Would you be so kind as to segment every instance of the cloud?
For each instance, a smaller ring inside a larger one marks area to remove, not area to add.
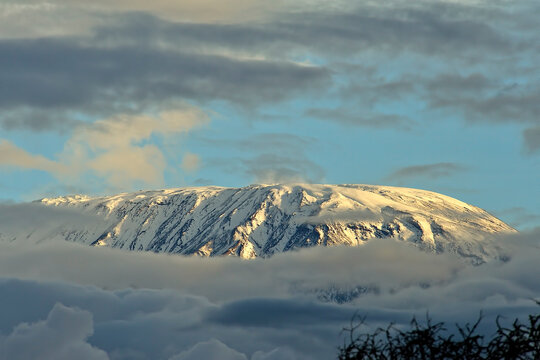
[[[534,83],[515,83],[509,86],[504,80],[500,80],[494,75],[487,76],[479,73],[473,73],[468,75],[454,74],[441,74],[428,81],[425,86],[426,96],[431,108],[439,108],[461,112],[468,121],[496,122],[538,123],[537,115],[540,110],[540,84]]]
[[[517,68],[502,68],[497,72],[492,69],[489,61],[485,61],[479,71],[465,72],[461,70],[450,73],[433,70],[420,72],[412,71],[402,73],[389,79],[376,69],[360,67],[350,81],[339,90],[339,96],[347,102],[340,109],[312,109],[306,114],[322,118],[334,119],[352,124],[356,123],[370,125],[369,119],[362,121],[362,115],[355,115],[345,109],[362,105],[361,109],[376,109],[378,105],[383,106],[399,103],[425,103],[426,107],[419,108],[418,111],[431,117],[436,116],[440,117],[442,113],[448,116],[460,115],[465,121],[488,123],[513,123],[536,124],[538,119],[540,92],[537,82],[512,81],[512,79],[521,77]],[[403,116],[388,115],[387,120],[382,114],[374,113],[372,126],[409,126],[414,123]],[[343,71],[347,71],[346,65]]]
[[[377,67],[373,66],[369,67],[362,66],[361,64],[349,64],[337,63],[335,66],[344,72],[354,75],[350,77],[350,81],[339,90],[340,97],[346,100],[352,100],[360,104],[366,108],[373,109],[376,104],[386,101],[395,101],[407,99],[417,92],[417,79],[410,74],[404,73],[401,78],[396,78],[388,77],[388,74],[379,73]]]
[[[243,155],[226,158],[217,157],[209,160],[207,165],[222,168],[226,172],[243,173],[255,183],[317,183],[323,181],[326,171],[308,156],[310,148],[317,144],[317,139],[307,136],[301,136],[285,133],[263,133],[254,135],[248,138],[241,138],[229,140],[217,138],[206,138],[201,140],[209,146],[217,147],[242,154]]]
[[[52,0],[44,2],[39,0],[23,0],[13,1],[7,0],[0,3],[0,38],[20,38],[68,36],[88,34],[93,26],[99,25],[120,14],[144,13],[173,21],[179,21],[228,24],[233,23],[243,23],[263,20],[272,17],[276,13],[287,9],[291,10],[291,5],[283,1],[274,1],[271,5],[261,0],[230,0],[225,7],[222,2],[215,0],[185,0],[181,2],[162,0],[151,2],[132,0],[127,1],[121,0],[113,2],[97,0],[90,3],[79,0]],[[317,6],[314,1],[309,0],[311,7]],[[325,3],[319,0],[319,7]]]
[[[207,359],[222,359],[211,355],[215,351],[230,348],[229,355],[249,358],[251,354],[258,352],[257,356],[285,353],[294,359],[315,359],[334,355],[334,347],[327,344],[329,338],[333,343],[339,341],[339,324],[325,324],[315,331],[306,330],[302,327],[285,329],[281,327],[267,326],[258,323],[255,331],[233,323],[217,323],[208,318],[209,314],[215,314],[220,305],[209,302],[204,298],[183,294],[177,291],[127,289],[113,292],[90,287],[83,287],[58,283],[39,283],[16,280],[0,280],[0,289],[10,295],[0,299],[0,303],[5,307],[0,310],[4,320],[1,327],[2,333],[10,332],[12,326],[17,326],[19,321],[34,322],[36,318],[42,318],[58,300],[92,313],[94,318],[94,333],[87,341],[93,346],[106,351],[112,359],[167,359],[179,355],[179,358],[190,358],[202,353],[208,355]],[[352,308],[339,320],[340,324],[353,313]],[[288,306],[296,306],[293,299]],[[291,350],[277,350],[284,347]],[[216,339],[209,344],[208,339]],[[223,317],[227,317],[225,308]],[[303,341],[296,345],[296,341]]]
[[[448,163],[440,163],[409,166],[398,169],[387,176],[387,179],[392,180],[403,180],[413,178],[424,178],[437,179],[443,177],[447,177],[455,175],[457,173],[465,171],[467,168],[462,165],[454,163]]]
[[[169,136],[184,133],[204,124],[208,121],[208,116],[193,107],[182,110],[163,112],[156,116],[129,116],[123,115],[103,120],[96,121],[88,126],[82,126],[76,129],[73,135],[66,143],[64,151],[60,156],[63,162],[68,163],[79,174],[84,173],[88,169],[105,178],[107,182],[118,188],[125,188],[125,183],[130,184],[138,181],[150,185],[160,185],[163,181],[162,176],[167,164],[164,156],[156,145],[142,143],[148,140],[154,135]]]
[[[270,327],[285,328],[295,326],[310,326],[315,325],[321,322],[332,323],[338,323],[347,319],[351,313],[351,309],[347,307],[340,308],[330,304],[319,304],[308,301],[285,299],[275,299],[256,298],[236,301],[225,304],[214,312],[210,312],[208,316],[208,321],[224,324],[231,324],[249,327]]]
[[[450,254],[435,256],[418,250],[414,247],[391,240],[375,240],[358,247],[318,247],[310,250],[280,254],[268,259],[242,261],[232,258],[215,258],[207,259],[159,254],[120,251],[112,249],[103,249],[65,242],[44,241],[48,238],[39,238],[41,246],[19,239],[15,242],[1,243],[0,272],[3,276],[23,276],[31,279],[66,281],[98,286],[110,289],[119,289],[132,286],[139,288],[173,288],[204,296],[214,300],[230,300],[253,296],[287,296],[300,290],[324,288],[332,285],[348,287],[353,286],[376,287],[381,291],[395,291],[400,288],[425,284],[435,284],[449,282],[464,265],[458,258]],[[503,258],[512,257],[516,250],[509,246],[518,240],[510,240],[505,244],[492,243]],[[15,219],[13,226],[27,224],[27,218]],[[61,217],[62,213],[50,213],[50,223],[57,223],[55,216]],[[47,226],[45,220],[37,222],[37,230]],[[180,278],[178,274],[191,274]],[[484,244],[487,251],[489,244]]]
[[[327,56],[349,54],[354,54],[373,49],[391,52],[398,52],[410,50],[433,56],[456,54],[460,51],[476,53],[478,48],[501,55],[503,49],[516,48],[517,40],[508,38],[505,27],[499,28],[493,26],[490,20],[504,18],[505,12],[493,7],[475,7],[465,3],[458,4],[428,3],[407,5],[394,3],[387,6],[382,6],[358,2],[352,5],[341,3],[334,7],[311,8],[303,7],[301,13],[290,8],[280,13],[278,17],[270,17],[264,21],[253,22],[245,24],[218,24],[158,21],[152,17],[138,17],[139,22],[124,23],[127,27],[111,27],[108,33],[116,38],[129,36],[137,28],[139,33],[146,41],[160,38],[170,44],[177,42],[193,44],[200,40],[202,46],[240,51],[263,51],[268,54],[289,53],[300,50],[306,50]]]
[[[108,360],[109,358],[105,352],[92,346],[86,342],[87,338],[93,334],[92,314],[87,311],[66,307],[61,304],[57,303],[49,313],[46,320],[31,324],[23,323],[16,326],[12,332],[3,340],[2,357],[10,360],[39,358],[45,360],[68,360],[72,359],[91,360]]]
[[[153,136],[167,137],[187,132],[208,122],[208,116],[196,108],[186,108],[178,110],[162,112],[158,115],[120,115],[86,124],[79,125],[73,132],[55,161],[39,155],[33,155],[5,140],[0,142],[0,165],[17,168],[41,170],[52,174],[62,182],[76,185],[85,174],[95,175],[114,188],[127,190],[140,183],[156,186],[162,184],[167,162],[159,147],[149,142]],[[182,165],[187,172],[196,170],[196,155],[187,153],[187,162]]]
[[[0,166],[11,168],[34,169],[58,174],[59,175],[67,173],[68,169],[63,165],[39,155],[31,154],[13,144],[9,141],[4,139],[0,139]]]
[[[25,126],[34,129],[43,129],[42,116],[47,120],[43,123],[62,128],[61,120],[47,121],[59,114],[57,118],[62,119],[78,114],[107,117],[117,113],[138,113],[152,111],[156,109],[176,107],[185,99],[205,102],[217,100],[225,100],[236,104],[250,106],[261,103],[284,100],[294,93],[320,87],[329,81],[328,71],[321,67],[304,65],[285,60],[245,59],[215,54],[202,53],[179,45],[175,48],[159,47],[155,43],[125,42],[110,44],[98,38],[71,38],[0,40],[0,65],[0,79],[5,85],[0,92],[0,106],[4,114],[0,121],[11,129]],[[134,33],[132,37],[136,40],[138,35]],[[45,60],[50,65],[44,66]]]
[[[74,110],[65,110],[57,109],[46,111],[42,109],[29,107],[21,107],[14,109],[5,111],[0,117],[0,124],[2,128],[8,131],[24,129],[36,132],[43,132],[51,130],[55,130],[61,134],[65,134],[71,131],[76,127],[81,125],[82,121],[78,120],[81,116]]]
[[[90,346],[107,352],[111,359],[169,359],[175,356],[194,356],[199,352],[210,354],[217,349],[224,349],[233,356],[250,359],[279,358],[278,353],[287,359],[323,359],[336,357],[335,348],[343,342],[339,331],[347,325],[355,312],[367,316],[366,325],[371,328],[394,322],[399,326],[408,323],[413,314],[422,319],[427,310],[434,320],[450,323],[472,321],[482,309],[485,317],[481,331],[492,334],[495,315],[500,314],[505,322],[536,312],[538,307],[531,299],[538,297],[540,290],[536,276],[538,272],[539,232],[525,233],[495,240],[506,256],[505,261],[493,261],[480,266],[469,266],[449,255],[432,255],[393,241],[374,241],[357,248],[320,248],[278,255],[266,260],[245,261],[227,258],[206,259],[85,247],[67,243],[47,243],[28,245],[17,242],[0,244],[0,291],[3,295],[0,299],[0,343],[4,343],[20,323],[41,323],[57,302],[71,309],[62,308],[76,328],[71,339],[85,339]],[[359,285],[369,288],[349,304],[321,303],[312,289],[347,289]],[[88,334],[88,313],[92,314],[94,334],[87,338],[80,334]],[[48,349],[50,345],[35,342],[40,345]]]
[[[301,157],[292,157],[273,154],[262,154],[253,158],[241,160],[241,164],[244,166],[246,174],[252,177],[258,183],[280,183],[303,182],[309,182],[314,183],[321,182],[324,176],[324,170],[319,166],[313,162]]]
[[[27,0],[13,1],[7,0],[0,2],[0,38],[20,38],[43,37],[65,36],[74,34],[87,33],[91,26],[99,22],[99,17],[89,11],[68,6],[60,6],[53,1],[37,1]]]
[[[34,237],[33,240],[39,242],[59,228],[67,227],[73,229],[79,227],[86,228],[98,225],[103,219],[97,216],[86,214],[77,210],[48,207],[38,202],[28,203],[4,203],[0,202],[0,239],[7,240],[14,239],[22,227],[30,230],[27,239],[31,238],[35,235],[43,235],[43,237]]]
[[[140,0],[118,0],[113,3],[102,0],[97,0],[91,3],[80,0],[54,0],[44,3],[37,0],[24,0],[19,3],[13,3],[7,2],[0,7],[0,14],[11,15],[38,15],[33,13],[38,11],[57,12],[68,9],[72,11],[80,10],[93,11],[99,13],[132,12],[148,12],[164,18],[175,20],[212,22],[244,22],[256,20],[266,16],[274,9],[283,7],[283,1],[278,1],[270,6],[267,2],[259,0],[232,0],[225,6],[221,2],[214,0],[185,0],[181,2],[166,0],[160,0],[150,3]]]
[[[380,64],[379,58],[388,59],[388,54],[412,53],[429,63],[431,57],[440,57],[443,61],[469,64],[472,59],[487,66],[506,64],[505,69],[516,69],[515,62],[507,59],[506,55],[516,51],[529,51],[534,41],[534,21],[524,21],[534,5],[528,2],[516,9],[520,16],[509,16],[505,9],[487,4],[476,6],[466,3],[449,3],[443,2],[412,4],[393,3],[383,6],[359,2],[352,5],[343,2],[330,6],[308,0],[296,6],[264,6],[259,2],[238,0],[226,7],[233,13],[239,8],[242,20],[248,18],[247,9],[253,9],[269,15],[254,21],[213,22],[189,15],[191,10],[202,9],[199,14],[224,13],[213,0],[178,4],[166,1],[149,5],[141,2],[99,3],[87,7],[81,2],[76,6],[69,6],[64,2],[52,2],[47,11],[49,19],[91,19],[82,34],[70,25],[65,35],[48,38],[2,39],[0,43],[0,79],[8,90],[0,91],[1,123],[8,128],[24,127],[32,129],[63,128],[78,114],[107,117],[115,113],[140,112],[172,106],[186,99],[203,103],[219,100],[250,108],[298,97],[327,93],[341,71],[331,68],[333,61],[352,55],[355,62]],[[486,117],[515,115],[515,109],[525,105],[534,113],[534,95],[489,97],[478,103],[463,104],[474,112],[485,112]],[[398,93],[405,94],[412,82],[399,79],[389,80],[375,76],[375,83],[362,86],[364,98],[388,97]],[[368,114],[361,117],[368,124],[402,122],[394,114]],[[7,10],[35,13],[42,4],[32,1]],[[170,14],[176,20],[164,20],[156,15]],[[73,11],[74,15],[54,15],[58,11]],[[176,18],[174,14],[184,14],[189,21]],[[505,111],[489,111],[493,105]],[[344,112],[340,118],[350,119]],[[520,71],[528,66],[522,63]],[[515,31],[524,36],[514,36]]]
[[[185,154],[182,160],[181,166],[182,170],[183,170],[188,173],[195,172],[200,166],[200,158],[199,156],[195,154],[194,154],[189,153]]]
[[[169,360],[188,360],[211,359],[236,360],[248,360],[245,355],[230,348],[218,340],[214,339],[207,341],[198,343],[190,349],[170,358]]]
[[[341,123],[345,125],[349,125],[362,126],[376,128],[393,128],[410,129],[411,120],[404,116],[395,114],[374,114],[359,112],[356,114],[352,113],[345,109],[341,108],[330,109],[320,108],[311,108],[306,111],[305,116],[316,118],[323,120],[336,123]]]
[[[253,27],[253,43],[259,43],[266,31],[274,34],[274,39],[282,36],[283,42],[291,41],[309,45],[313,44],[312,37],[316,36],[326,43],[330,39],[343,38],[342,42],[356,38],[356,43],[375,43],[377,37],[383,45],[388,41],[404,47],[402,40],[429,49],[436,46],[442,48],[445,41],[448,48],[457,44],[475,43],[482,46],[499,46],[505,41],[488,20],[497,20],[497,24],[509,22],[503,10],[485,3],[483,7],[466,2],[451,2],[440,1],[421,3],[412,5],[394,2],[382,6],[368,2],[356,1],[352,2],[338,1],[331,4],[316,0],[297,1],[294,5],[284,1],[276,1],[270,5],[260,0],[233,0],[226,6],[215,0],[177,2],[166,0],[160,0],[150,4],[143,1],[117,1],[113,3],[101,0],[90,3],[78,0],[55,0],[45,3],[34,0],[27,0],[22,2],[1,4],[0,14],[4,14],[8,23],[3,29],[9,30],[17,25],[8,15],[27,15],[19,17],[32,19],[35,24],[29,21],[29,25],[42,25],[46,19],[39,16],[41,12],[46,12],[49,18],[58,18],[60,25],[50,21],[44,23],[53,28],[64,26],[75,32],[79,29],[69,27],[70,22],[58,15],[74,11],[80,19],[84,13],[94,13],[93,21],[114,14],[136,14],[145,13],[174,22],[196,23],[208,23],[217,31],[207,31],[206,41],[219,43],[217,39],[220,29],[224,40],[231,41],[231,34],[237,26]],[[522,6],[513,8],[521,10]],[[267,26],[253,26],[263,24]]]

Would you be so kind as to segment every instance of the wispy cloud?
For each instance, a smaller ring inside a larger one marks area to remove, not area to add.
[[[68,173],[68,168],[65,166],[53,160],[48,159],[43,156],[31,154],[13,144],[9,141],[4,139],[0,139],[0,166],[4,167],[20,169],[34,169],[56,174],[59,176],[64,175]]]
[[[244,154],[230,158],[216,158],[208,160],[208,165],[222,168],[227,172],[235,172],[244,174],[254,182],[259,183],[321,182],[325,175],[324,169],[315,161],[309,158],[309,150],[318,143],[314,138],[307,136],[300,136],[284,133],[263,133],[247,138],[228,140],[208,138],[202,140],[209,145],[215,146]]]
[[[345,125],[361,126],[375,128],[410,129],[410,124],[413,122],[405,116],[393,114],[386,114],[367,112],[367,114],[361,111],[355,113],[343,108],[330,109],[324,108],[311,108],[306,111],[305,115],[311,117],[335,123],[341,123]]]
[[[430,164],[420,165],[416,165],[399,168],[386,177],[387,180],[396,181],[401,181],[416,178],[426,178],[435,179],[452,176],[458,173],[466,171],[468,168],[460,164],[447,162]]]
[[[535,123],[539,120],[537,115],[540,110],[540,84],[514,84],[510,86],[498,79],[487,77],[481,74],[471,74],[467,76],[444,74],[431,79],[426,86],[427,96],[431,107],[438,108],[445,108],[461,112],[466,120],[486,122],[512,122]]]
[[[22,169],[32,169],[45,171],[53,175],[66,184],[79,184],[81,176],[88,174],[96,176],[114,188],[127,190],[139,183],[156,186],[162,184],[167,162],[162,152],[156,145],[147,143],[153,135],[165,137],[187,132],[208,122],[209,118],[201,111],[195,108],[184,108],[184,109],[165,112],[155,116],[147,115],[121,115],[78,126],[64,145],[64,150],[54,159],[49,159],[39,155],[33,155],[5,140],[0,143],[0,165]],[[187,154],[183,166],[186,171],[196,170],[198,158],[193,154]]]

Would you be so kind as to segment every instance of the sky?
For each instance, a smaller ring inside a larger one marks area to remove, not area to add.
[[[537,1],[430,0],[426,1],[334,1],[306,0],[293,2],[252,0],[214,1],[100,1],[56,0],[0,0],[0,200],[20,202],[74,193],[107,194],[145,189],[211,185],[239,187],[255,183],[307,182],[340,184],[351,183],[404,186],[440,192],[486,209],[520,230],[540,226],[540,26],[537,20],[540,7]]]
[[[497,314],[505,324],[538,311],[540,259],[540,26],[538,0],[422,0],[418,1],[320,0],[152,0],[0,0],[0,236],[0,300],[0,360],[30,359],[135,360],[149,359],[294,360],[335,358],[344,338],[341,331],[357,313],[365,317],[367,331],[392,322],[403,329],[413,316],[464,325],[484,313],[481,332],[491,335]],[[12,229],[29,228],[50,235],[63,223],[91,225],[93,220],[75,212],[39,211],[28,200],[78,193],[99,195],[146,189],[214,185],[236,187],[252,184],[283,182],[395,185],[436,191],[481,207],[521,231],[493,239],[502,256],[476,267],[451,254],[428,254],[398,242],[378,240],[357,248],[312,248],[252,261],[230,258],[195,258],[90,247],[53,240],[29,244],[9,236]],[[326,290],[362,295],[344,304],[328,301]]]

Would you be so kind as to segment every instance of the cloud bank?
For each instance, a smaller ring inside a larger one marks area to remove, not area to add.
[[[413,315],[423,318],[428,310],[433,320],[464,323],[475,319],[482,310],[485,316],[481,331],[491,334],[495,315],[502,315],[505,322],[538,311],[535,301],[540,295],[540,289],[536,276],[539,270],[540,237],[537,231],[496,240],[505,256],[505,262],[495,261],[476,267],[466,265],[454,256],[428,254],[403,244],[390,241],[373,241],[362,247],[317,248],[277,255],[269,259],[249,261],[227,258],[210,259],[118,251],[113,249],[93,248],[56,241],[34,244],[4,241],[0,243],[0,291],[3,295],[0,299],[0,344],[14,353],[25,350],[33,351],[41,346],[48,351],[49,345],[36,342],[34,348],[14,346],[23,329],[29,329],[18,345],[38,334],[52,333],[62,348],[86,351],[97,359],[105,352],[110,359],[190,359],[205,353],[210,360],[217,350],[234,359],[323,359],[335,357],[337,347],[343,342],[339,330],[347,325],[355,312],[367,316],[368,327],[385,325],[392,321],[399,326],[408,322]],[[355,289],[364,289],[343,304],[325,301],[351,293]],[[72,331],[58,330],[52,318],[64,316]],[[321,290],[333,293],[334,297],[321,297]]]
[[[4,5],[5,21],[14,13],[31,15],[44,10],[48,19],[76,18],[88,20],[83,33],[67,23],[64,36],[18,38],[14,36],[0,41],[0,78],[5,85],[0,93],[1,122],[5,128],[30,128],[36,130],[65,126],[79,113],[105,117],[128,111],[141,112],[188,100],[206,104],[213,101],[226,101],[249,109],[308,94],[333,95],[328,89],[341,88],[343,97],[355,94],[361,104],[368,98],[377,101],[399,101],[405,95],[428,104],[431,109],[445,109],[462,113],[469,121],[519,122],[535,122],[538,111],[538,83],[524,80],[529,75],[536,58],[538,25],[531,16],[538,9],[534,2],[527,1],[512,8],[512,15],[506,8],[482,2],[482,7],[466,2],[431,1],[412,4],[392,2],[385,6],[360,1],[349,4],[342,2],[329,6],[319,1],[300,2],[297,6],[284,6],[281,2],[270,7],[258,2],[238,0],[226,7],[231,13],[240,8],[241,18],[225,22],[189,16],[191,9],[200,9],[194,13],[224,13],[214,0],[179,4],[165,1],[145,5],[141,2],[98,3],[69,6],[63,1]],[[338,121],[374,127],[410,126],[406,117],[361,107],[350,111],[329,108],[311,109],[311,116],[326,118],[330,115]],[[420,64],[427,63],[424,72],[406,66],[390,77],[378,61],[390,57],[404,61],[411,56]],[[363,75],[346,70],[360,64],[373,69],[368,82],[362,81]],[[445,72],[431,63],[434,58],[459,70],[452,73]],[[257,9],[263,16],[249,22],[249,9]],[[517,62],[507,54],[518,52],[524,57]],[[7,23],[4,33],[14,34]],[[344,64],[343,57],[354,57]],[[480,62],[480,67],[468,65]],[[184,14],[179,18],[171,14]]]

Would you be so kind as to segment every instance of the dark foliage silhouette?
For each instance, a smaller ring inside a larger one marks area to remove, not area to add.
[[[496,321],[497,330],[489,339],[478,332],[478,326],[482,320],[482,314],[474,324],[462,326],[456,324],[456,332],[450,333],[443,322],[435,323],[427,316],[425,324],[418,322],[414,317],[411,321],[409,330],[400,330],[392,323],[386,328],[380,328],[370,333],[362,333],[359,329],[363,326],[365,318],[359,319],[355,316],[350,327],[343,329],[348,335],[348,339],[339,350],[338,360],[351,360],[366,359],[383,360],[406,359],[424,360],[453,359],[471,360],[484,359],[525,359],[540,360],[540,314],[528,316],[527,322],[522,323],[517,319],[509,326],[503,326],[499,316]]]

